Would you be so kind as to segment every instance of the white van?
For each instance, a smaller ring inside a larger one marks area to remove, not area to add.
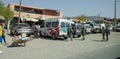
[[[39,27],[41,27],[39,31],[41,36],[49,36],[53,38],[53,39],[57,38],[61,38],[62,37],[66,39],[67,39],[68,25],[69,27],[70,21],[71,20],[63,19],[53,18],[55,19],[49,19],[45,20],[41,26]]]

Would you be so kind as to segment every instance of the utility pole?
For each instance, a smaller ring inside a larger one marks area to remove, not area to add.
[[[101,18],[100,14],[98,14],[99,20],[98,21],[100,25]]]
[[[114,0],[114,17],[115,27],[115,29],[117,24],[116,13],[116,0]]]
[[[20,2],[19,5],[20,9],[19,7],[19,16],[18,23],[20,23],[21,13],[21,6],[22,0],[18,1]]]

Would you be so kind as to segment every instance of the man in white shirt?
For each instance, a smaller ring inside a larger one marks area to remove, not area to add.
[[[101,30],[103,27],[106,28],[105,24],[103,22],[101,25]]]

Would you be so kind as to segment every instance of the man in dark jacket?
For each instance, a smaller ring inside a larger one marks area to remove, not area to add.
[[[85,26],[83,26],[81,31],[82,39],[83,40],[85,40],[86,30]]]
[[[103,38],[102,41],[108,41],[109,40],[108,35],[110,35],[109,27],[106,27],[106,29],[103,28],[102,31]],[[106,40],[105,38],[106,35]]]

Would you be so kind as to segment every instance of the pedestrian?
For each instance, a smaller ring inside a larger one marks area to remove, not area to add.
[[[85,40],[86,30],[85,26],[83,26],[81,31],[82,39],[83,40]]]
[[[102,37],[103,35],[102,41],[108,41],[109,39],[109,37],[107,37],[111,34],[110,33],[109,27],[104,28],[103,26],[102,33]],[[105,39],[105,37],[106,37],[106,38]]]
[[[0,50],[2,48],[2,25],[0,24]],[[0,53],[3,53],[1,50],[0,51]]]
[[[5,44],[6,45],[7,45],[6,40],[5,32],[4,25],[3,23],[2,26],[2,37]]]
[[[73,30],[71,25],[69,25],[68,28],[68,32],[67,33],[68,37],[70,37],[71,42],[72,40],[73,34]]]

